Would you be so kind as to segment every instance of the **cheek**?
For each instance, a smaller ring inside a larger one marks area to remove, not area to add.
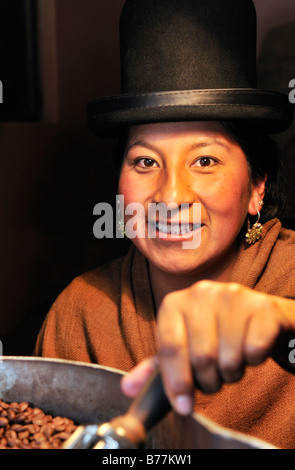
[[[210,186],[205,193],[205,196],[203,200],[206,208],[211,215],[219,216],[223,221],[226,219],[231,221],[231,223],[240,225],[245,219],[247,215],[248,207],[251,195],[251,185],[247,174],[234,174],[227,177],[223,177],[217,180],[212,184]]]
[[[127,173],[122,175],[119,180],[118,191],[119,189],[119,194],[124,196],[124,203],[125,209],[129,205],[135,204],[139,204],[146,212],[147,208],[147,204],[149,200],[149,195],[147,185],[142,183],[141,179],[135,178],[131,175]]]
[[[137,188],[128,176],[123,173],[120,176],[118,188],[119,194],[124,196],[124,201],[125,205],[130,203],[133,202],[137,202]]]

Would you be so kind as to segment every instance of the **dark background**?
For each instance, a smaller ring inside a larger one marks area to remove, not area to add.
[[[85,104],[96,97],[119,93],[119,61],[118,18],[124,0],[0,0],[0,79],[3,84],[3,101],[0,105],[0,335],[5,355],[31,355],[38,330],[51,304],[59,293],[76,275],[119,255],[125,251],[124,241],[95,239],[92,229],[96,218],[93,214],[93,208],[97,202],[110,202],[113,206],[117,183],[110,164],[111,143],[92,136],[86,127]],[[259,78],[261,86],[288,92],[288,82],[295,77],[295,45],[294,36],[295,9],[294,0],[256,0],[260,33],[258,40]],[[288,172],[290,209],[285,222],[291,227],[295,226],[294,184],[295,164],[293,160],[295,140],[294,124],[290,130],[277,138],[286,150],[286,164]]]

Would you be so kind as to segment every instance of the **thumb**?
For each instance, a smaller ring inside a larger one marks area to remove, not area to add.
[[[122,378],[121,383],[121,390],[127,397],[132,398],[136,397],[147,380],[159,364],[158,357],[154,356],[143,361],[132,369],[129,373]]]

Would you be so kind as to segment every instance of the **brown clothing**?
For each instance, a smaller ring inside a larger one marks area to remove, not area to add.
[[[76,278],[61,294],[52,307],[43,325],[36,344],[35,355],[96,363],[126,371],[145,358],[157,353],[156,322],[146,260],[133,246],[126,256]],[[250,434],[282,448],[295,447],[295,376],[285,371],[270,358],[261,365],[247,368],[244,377],[237,383],[224,385],[220,392],[213,395],[206,395],[196,390],[196,410],[223,426]],[[283,229],[279,221],[275,219],[265,224],[262,239],[254,245],[241,249],[230,280],[262,292],[287,297],[295,297],[295,232]]]

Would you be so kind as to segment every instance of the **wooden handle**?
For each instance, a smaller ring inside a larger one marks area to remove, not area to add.
[[[151,428],[166,415],[171,408],[169,401],[165,393],[160,372],[158,368],[155,371],[146,383],[138,396],[132,403],[128,410],[127,414],[141,422],[147,432]]]
[[[125,448],[130,448],[139,447],[145,443],[147,432],[155,425],[169,412],[171,406],[165,394],[161,376],[158,368],[146,382],[138,396],[131,404],[126,414],[112,419],[110,425],[113,432],[113,437],[118,444],[120,449]]]

